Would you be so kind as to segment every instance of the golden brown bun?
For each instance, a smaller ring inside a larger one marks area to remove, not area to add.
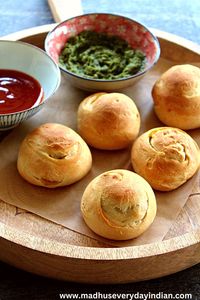
[[[109,239],[118,240],[126,240],[134,238],[142,234],[151,224],[155,218],[157,205],[154,193],[149,184],[141,177],[135,173],[127,170],[123,170],[119,169],[106,172],[93,179],[86,188],[82,197],[81,204],[81,209],[83,217],[87,225],[97,234]]]
[[[131,98],[121,93],[102,93],[93,94],[84,99],[80,104],[78,111],[78,130],[80,134],[87,143],[95,148],[107,150],[114,150],[128,147],[132,141],[136,138],[139,132],[140,124],[140,116],[136,106]]]
[[[154,86],[152,91],[152,95],[154,102],[154,106],[155,112],[159,119],[166,125],[175,127],[187,130],[196,128],[200,127],[200,68],[187,64],[185,65],[181,65],[173,66],[160,77],[156,82]]]
[[[185,132],[177,128],[165,127],[161,127],[152,129],[141,135],[133,144],[131,156],[132,164],[135,171],[137,173],[146,179],[153,188],[162,191],[169,191],[175,189],[184,183],[196,173],[199,168],[200,162],[200,151],[198,146],[194,140]]]
[[[35,185],[53,188],[71,184],[81,179],[91,169],[92,160],[90,151],[87,145],[77,133],[64,125],[52,123],[48,123],[42,125],[34,130],[26,136],[21,145],[19,151],[17,164],[18,170],[21,176],[30,183]]]

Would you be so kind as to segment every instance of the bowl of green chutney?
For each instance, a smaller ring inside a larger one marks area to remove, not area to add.
[[[157,62],[160,56],[160,46],[158,40],[150,30],[142,24],[132,19],[118,15],[106,13],[90,13],[71,18],[60,23],[51,31],[47,35],[45,41],[45,49],[49,56],[57,63],[63,74],[75,87],[92,92],[99,91],[113,91],[123,89],[132,85],[144,76]]]

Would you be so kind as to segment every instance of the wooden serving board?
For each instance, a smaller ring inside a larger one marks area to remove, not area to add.
[[[200,262],[200,184],[197,182],[186,203],[183,209],[165,237],[163,241],[138,246],[113,248],[108,244],[99,241],[68,229],[28,212],[8,204],[0,200],[0,259],[19,268],[38,274],[58,279],[80,282],[91,283],[121,283],[145,280],[164,276],[182,270]],[[174,63],[199,63],[200,48],[191,42],[173,35],[156,30],[153,31],[159,38],[161,49],[161,57],[170,60]],[[21,40],[43,48],[45,36],[55,25],[46,25],[24,31],[4,37],[4,39]],[[1,136],[2,140],[5,133]]]

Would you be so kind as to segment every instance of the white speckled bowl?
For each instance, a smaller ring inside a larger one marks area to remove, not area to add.
[[[89,30],[104,33],[108,35],[116,35],[127,41],[132,48],[141,50],[146,56],[146,62],[144,70],[141,71],[134,75],[125,78],[110,80],[96,79],[83,77],[69,71],[59,65],[62,72],[73,85],[84,90],[93,91],[113,91],[128,87],[136,82],[154,66],[158,60],[160,55],[160,46],[157,39],[150,30],[140,23],[127,17],[105,13],[92,13],[71,18],[60,23],[50,32],[48,34],[45,41],[45,49],[49,55],[53,58],[55,62],[59,64],[59,56],[68,39],[71,37],[76,35],[85,30]]]
[[[10,129],[16,126],[23,121],[37,113],[43,106],[51,96],[55,93],[59,86],[61,78],[59,69],[56,63],[48,56],[46,52],[35,46],[23,42],[15,41],[0,40],[0,69],[11,69],[21,71],[33,77],[38,80],[44,91],[44,96],[43,101],[39,104],[35,105],[31,108],[21,111],[14,113],[4,114],[0,114],[0,130],[5,130]]]

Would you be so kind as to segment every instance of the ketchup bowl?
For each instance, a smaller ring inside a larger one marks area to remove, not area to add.
[[[52,95],[56,92],[60,84],[61,77],[59,68],[52,58],[43,50],[30,44],[18,41],[0,40],[0,120],[0,130],[4,130],[11,129],[38,112]]]

